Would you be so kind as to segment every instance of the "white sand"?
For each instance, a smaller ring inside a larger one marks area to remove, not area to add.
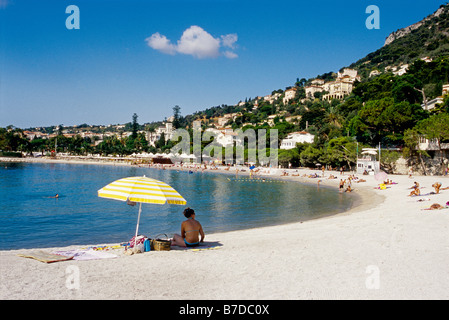
[[[195,252],[175,250],[167,252],[151,252],[129,256],[123,255],[122,250],[114,250],[119,254],[119,258],[100,260],[59,262],[48,264],[16,256],[33,250],[0,251],[0,299],[257,299],[449,299],[449,209],[427,211],[422,209],[434,203],[445,204],[449,199],[449,190],[444,190],[438,195],[425,196],[431,201],[420,202],[407,196],[414,181],[418,181],[426,193],[433,191],[432,184],[436,181],[441,181],[444,187],[449,186],[449,177],[427,177],[389,176],[397,184],[386,190],[373,190],[378,183],[372,176],[364,177],[368,182],[355,184],[356,193],[364,197],[363,204],[346,213],[326,218],[285,225],[216,234],[206,235],[206,241],[219,242],[222,246],[218,249]],[[79,270],[79,288],[72,288],[76,274],[73,270]],[[337,172],[338,180],[323,180],[322,184],[337,185],[340,177]],[[310,181],[316,184],[316,180],[289,176],[289,179]],[[44,249],[49,252],[55,249]],[[308,171],[300,170],[301,174]]]

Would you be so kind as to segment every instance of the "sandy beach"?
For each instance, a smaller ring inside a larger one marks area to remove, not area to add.
[[[361,202],[348,212],[329,217],[302,222],[233,232],[206,234],[206,243],[220,246],[207,250],[188,250],[154,251],[127,256],[122,249],[113,249],[107,252],[117,254],[116,258],[84,261],[72,260],[47,264],[17,255],[32,253],[33,249],[0,251],[0,299],[161,299],[168,300],[227,299],[231,300],[270,299],[449,299],[449,209],[423,210],[435,202],[444,206],[449,199],[449,190],[441,190],[439,194],[431,194],[433,182],[440,181],[443,187],[449,187],[449,177],[389,175],[389,179],[396,183],[383,190],[375,189],[379,183],[374,176],[358,176],[367,182],[353,183],[354,193],[360,196]],[[318,180],[303,176],[316,171],[299,168],[297,176],[290,176],[297,171],[291,170],[289,176],[279,178],[317,184]],[[347,178],[349,173],[332,172],[338,178],[333,180],[325,179],[331,173],[327,171],[319,184],[335,187],[337,193],[340,177]],[[422,197],[408,197],[413,181],[420,182]],[[41,249],[48,252],[81,248],[73,246],[66,248]]]

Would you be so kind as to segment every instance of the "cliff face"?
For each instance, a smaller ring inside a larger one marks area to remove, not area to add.
[[[441,7],[434,13],[421,21],[407,27],[403,28],[391,33],[386,39],[384,46],[388,45],[393,42],[393,41],[406,35],[417,29],[423,25],[426,22],[436,17],[439,17],[446,9],[447,11],[447,7]]]

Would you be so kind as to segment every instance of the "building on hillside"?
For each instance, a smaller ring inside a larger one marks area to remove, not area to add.
[[[358,74],[357,70],[348,68],[343,69],[343,72],[338,72],[337,77],[337,79],[349,78],[352,82],[359,81],[361,80],[360,76]]]
[[[230,146],[234,145],[239,146],[243,145],[243,143],[236,132],[235,132],[230,128],[226,128],[222,130],[220,130],[212,128],[209,128],[204,131],[211,133],[214,138],[214,142],[223,147]]]
[[[444,84],[442,87],[442,94],[443,96],[449,94],[449,84]]]
[[[283,103],[285,104],[289,102],[290,100],[294,99],[296,95],[297,89],[298,88],[295,87],[285,90],[285,94],[283,99]]]
[[[323,100],[342,99],[347,96],[352,92],[355,81],[360,81],[361,78],[358,74],[357,70],[353,69],[345,68],[342,72],[338,72],[336,80],[327,82],[321,79],[314,79],[311,83],[311,85],[305,87],[306,98],[311,99],[315,98],[315,92],[321,92],[326,91],[327,93],[322,96]]]
[[[40,131],[30,131],[25,130],[23,133],[27,139],[31,141],[32,140],[36,138],[39,139],[46,139],[48,138],[48,134],[39,132]]]
[[[286,138],[281,141],[280,149],[291,149],[295,148],[297,143],[313,143],[314,139],[315,136],[307,132],[303,131],[299,132],[295,132],[288,134]]]
[[[430,110],[434,109],[437,105],[440,105],[444,103],[444,100],[442,96],[438,96],[440,97],[436,97],[436,98],[429,101],[426,102],[428,103],[423,103],[421,106],[422,108],[426,110]]]
[[[311,84],[313,85],[307,86],[305,88],[305,93],[307,98],[313,99],[316,92],[320,92],[324,91],[324,89],[322,85],[315,85]],[[324,83],[323,84],[324,86]]]
[[[148,132],[147,135],[147,139],[149,144],[153,146],[155,146],[156,141],[158,141],[161,137],[163,132],[165,140],[166,141],[170,140],[173,136],[174,132],[173,128],[173,124],[170,122],[166,122],[164,126],[159,126],[161,127],[156,128],[155,132]]]
[[[232,120],[232,121],[235,120],[236,117],[240,115],[240,113],[228,113],[230,114],[225,114],[221,117],[217,118],[217,123],[215,126],[218,128],[223,128],[228,122]]]
[[[266,101],[271,104],[281,96],[281,93],[273,93],[275,94],[267,95],[263,97],[264,101]]]
[[[345,78],[334,80],[336,81],[330,82],[325,84],[325,90],[329,92],[323,96],[323,99],[328,101],[334,99],[342,99],[352,93],[353,87],[353,83],[352,79],[349,79],[345,77]]]

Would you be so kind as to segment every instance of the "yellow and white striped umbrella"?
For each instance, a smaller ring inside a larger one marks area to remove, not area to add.
[[[185,205],[186,201],[176,190],[164,182],[143,176],[144,177],[132,177],[119,179],[107,185],[98,191],[98,196],[104,198],[126,201],[145,203],[165,204],[166,203],[170,204]]]
[[[139,208],[135,239],[137,239],[141,212],[141,203],[170,204],[185,205],[186,201],[176,190],[164,182],[143,176],[144,177],[132,177],[119,179],[107,185],[98,191],[98,195],[99,197],[112,199],[134,203],[135,202],[139,202]]]

